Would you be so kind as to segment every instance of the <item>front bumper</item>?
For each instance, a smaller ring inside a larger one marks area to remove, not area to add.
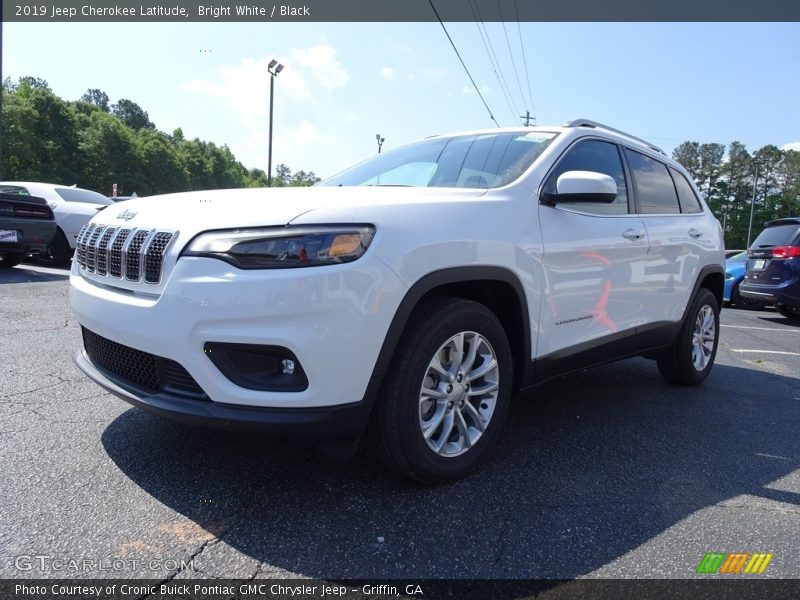
[[[126,402],[160,416],[183,423],[226,430],[263,432],[277,438],[322,443],[341,443],[354,441],[365,428],[371,407],[369,402],[364,400],[350,404],[331,407],[298,409],[245,407],[177,398],[169,394],[147,394],[131,387],[109,375],[93,364],[83,351],[78,351],[72,356],[76,365],[97,384]]]
[[[83,278],[74,264],[71,276],[70,304],[79,324],[107,340],[179,363],[215,405],[248,408],[315,409],[349,405],[365,396],[382,343],[406,287],[384,263],[369,253],[357,261],[342,265],[266,271],[243,271],[216,259],[185,257],[177,260],[159,293],[148,295],[119,288],[125,283],[108,279],[108,286]],[[208,342],[269,345],[286,348],[297,357],[307,376],[309,386],[301,391],[262,391],[239,386],[225,376],[203,350]],[[226,410],[195,409],[218,419]]]

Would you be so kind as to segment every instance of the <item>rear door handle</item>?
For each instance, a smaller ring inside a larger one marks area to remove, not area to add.
[[[622,236],[627,239],[632,241],[636,241],[641,239],[645,236],[644,232],[630,228],[626,230],[622,233]]]
[[[695,239],[699,238],[703,236],[703,232],[700,230],[693,228],[688,231],[688,235]]]

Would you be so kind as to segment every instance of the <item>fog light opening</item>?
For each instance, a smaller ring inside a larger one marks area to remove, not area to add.
[[[206,342],[204,349],[206,355],[226,378],[235,384],[248,389],[265,391],[298,392],[307,389],[308,381],[301,364],[296,357],[289,349],[277,346],[215,342]]]

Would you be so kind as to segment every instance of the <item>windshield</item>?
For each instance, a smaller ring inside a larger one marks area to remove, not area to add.
[[[440,137],[428,139],[401,147],[376,156],[319,184],[325,186],[355,186],[366,185],[383,186],[450,187],[485,189],[503,186],[515,180],[530,167],[557,134],[544,132],[505,132],[444,138]]]

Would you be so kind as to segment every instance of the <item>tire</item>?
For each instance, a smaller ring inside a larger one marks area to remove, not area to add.
[[[4,254],[0,256],[0,268],[11,268],[21,263],[25,255],[19,254]]]
[[[511,351],[503,327],[493,312],[483,305],[469,300],[447,297],[434,297],[415,309],[394,354],[368,428],[368,439],[378,460],[396,473],[420,482],[433,483],[460,478],[472,470],[489,455],[501,432],[510,402],[513,372]],[[454,353],[460,337],[463,357],[472,361],[466,372],[474,374],[471,380],[454,370]],[[486,375],[480,375],[480,370],[491,365],[492,355],[497,363]],[[441,397],[423,393],[423,386]],[[443,371],[433,367],[436,358]],[[474,358],[469,355],[474,347],[476,351]],[[477,393],[476,386],[486,393]]]
[[[777,308],[781,315],[791,320],[800,320],[800,306],[791,306],[783,304],[779,304]]]
[[[668,382],[679,385],[697,385],[706,379],[713,366],[719,339],[719,308],[716,298],[709,290],[701,288],[693,300],[673,346],[657,360],[659,372]],[[699,344],[696,349],[699,356],[695,353],[695,336],[699,334],[705,334],[705,343]],[[707,337],[712,334],[713,340]],[[708,349],[708,342],[712,344]]]
[[[65,235],[62,230],[58,228],[51,244],[45,251],[38,255],[34,256],[34,262],[42,266],[57,267],[64,267],[68,265],[72,255],[72,251]]]
[[[737,283],[731,291],[731,304],[736,307],[754,310],[758,310],[764,308],[765,302],[759,300],[746,298],[742,296],[739,290],[739,284]]]

